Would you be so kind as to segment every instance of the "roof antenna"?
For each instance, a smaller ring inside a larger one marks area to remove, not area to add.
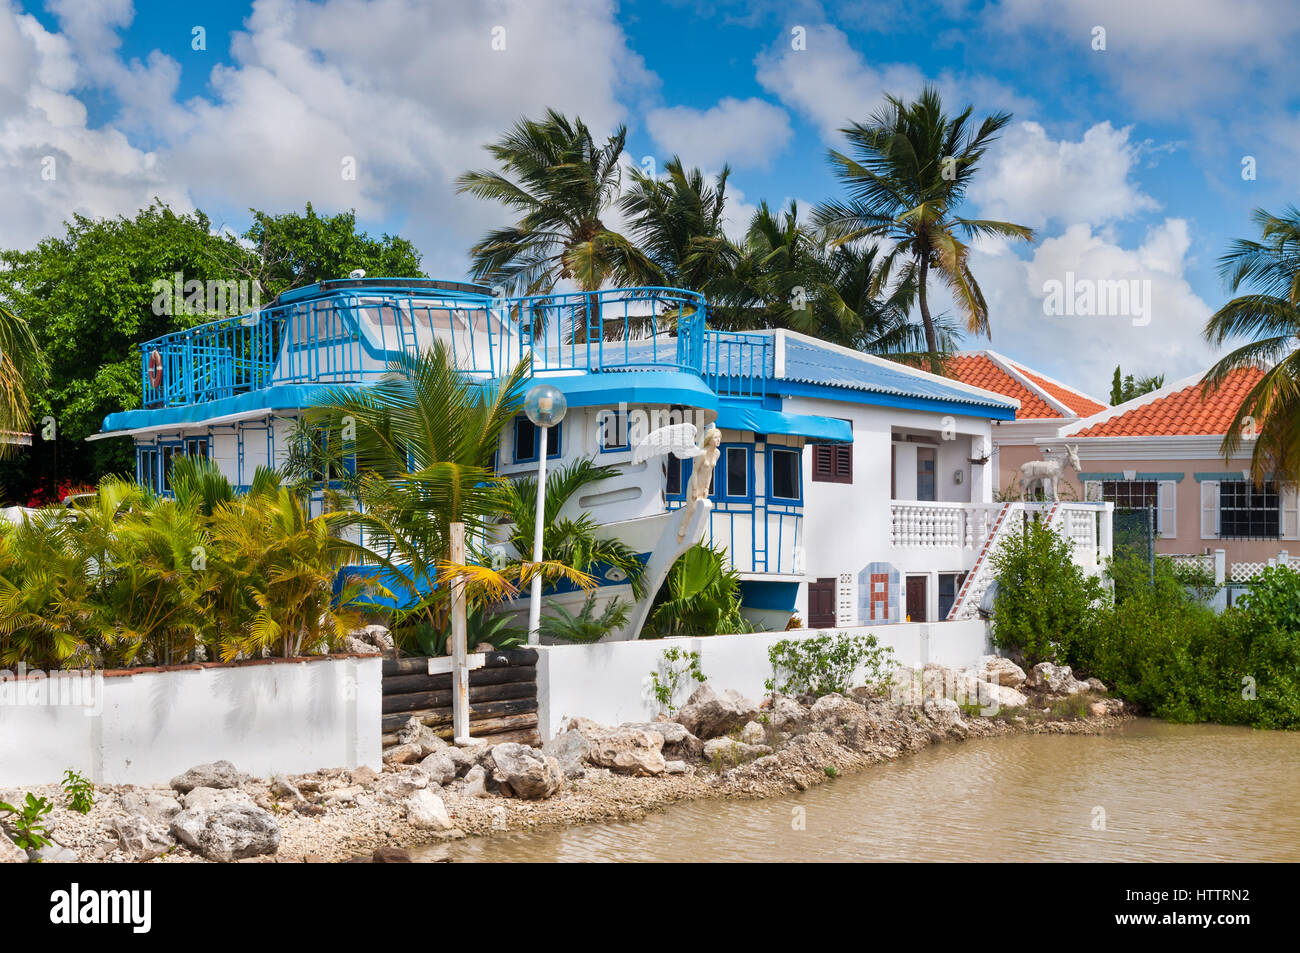
[[[351,271],[348,277],[351,279],[363,279],[366,275],[366,270],[358,268]]]

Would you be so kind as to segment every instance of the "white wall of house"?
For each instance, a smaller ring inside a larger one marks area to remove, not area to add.
[[[569,717],[584,717],[606,724],[654,720],[660,709],[653,692],[651,673],[660,670],[663,650],[672,647],[700,654],[700,666],[714,690],[734,689],[749,698],[758,699],[766,692],[765,681],[773,675],[767,649],[782,639],[804,639],[824,633],[811,630],[686,638],[540,647],[538,666],[539,731],[545,740],[561,730]],[[882,644],[893,647],[899,665],[918,666],[931,661],[951,667],[968,667],[990,650],[985,622],[978,620],[926,624],[908,624],[841,630],[854,634],[874,633]],[[680,706],[696,686],[684,678],[675,705]]]
[[[38,704],[37,678],[0,679],[0,787],[57,783],[69,767],[100,784],[164,784],[193,765],[226,759],[240,770],[259,777],[365,765],[380,770],[381,659],[377,656],[332,658],[121,673],[95,680],[78,696],[85,704]]]
[[[891,447],[900,447],[899,475],[910,471],[912,479],[898,479],[894,488],[899,500],[916,499],[914,445],[894,439],[901,434],[934,434],[937,438],[936,493],[940,500],[985,503],[992,501],[993,479],[991,463],[973,464],[991,444],[989,419],[812,398],[786,398],[784,411],[848,419],[854,431],[852,484],[812,482],[812,450],[805,450],[804,465],[805,492],[804,539],[807,578],[836,578],[843,610],[836,619],[839,625],[860,625],[870,621],[862,612],[863,595],[871,577],[867,567],[887,563],[898,576],[887,584],[902,588],[909,574],[927,577],[928,619],[938,618],[939,575],[969,570],[976,553],[962,546],[922,549],[891,546]],[[807,585],[801,586],[796,611],[808,620]],[[901,593],[892,593],[894,606],[901,606]],[[893,613],[891,623],[903,617]]]

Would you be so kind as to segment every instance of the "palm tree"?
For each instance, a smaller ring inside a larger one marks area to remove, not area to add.
[[[6,456],[13,444],[4,438],[8,435],[25,431],[29,423],[30,413],[29,389],[43,374],[44,369],[38,346],[26,322],[5,308],[0,307],[0,458]]]
[[[1202,378],[1203,393],[1211,393],[1233,372],[1247,368],[1264,368],[1263,374],[1243,399],[1221,445],[1226,461],[1240,448],[1245,431],[1256,435],[1251,462],[1252,477],[1261,482],[1271,476],[1288,481],[1300,481],[1300,351],[1295,348],[1300,332],[1300,210],[1289,205],[1279,217],[1257,208],[1252,217],[1260,228],[1261,240],[1237,239],[1220,261],[1220,273],[1233,292],[1251,289],[1227,302],[1209,319],[1203,335],[1213,345],[1222,345],[1228,338],[1242,336],[1254,338],[1218,361]]]
[[[573,281],[581,291],[595,292],[612,279],[625,284],[642,283],[655,269],[633,242],[603,222],[618,198],[622,175],[621,162],[627,131],[622,125],[599,147],[585,124],[551,109],[542,120],[520,120],[503,138],[487,147],[501,169],[465,172],[458,178],[458,191],[502,204],[521,216],[515,224],[490,231],[471,250],[473,276],[524,294],[549,292],[562,280]]]
[[[944,114],[938,91],[930,86],[910,105],[893,96],[864,123],[855,123],[842,130],[850,145],[850,155],[831,150],[829,157],[835,175],[848,191],[847,199],[820,205],[816,217],[836,245],[870,238],[889,246],[876,280],[876,292],[900,269],[900,279],[914,283],[932,369],[939,369],[939,331],[929,309],[928,282],[931,270],[948,286],[971,333],[989,334],[988,308],[981,290],[969,267],[969,246],[957,238],[981,235],[1032,241],[1032,229],[1009,222],[964,218],[956,215],[985,150],[1012,118],[1009,113],[998,113],[984,119],[977,129],[971,127],[971,105],[953,119]]]
[[[719,277],[728,273],[739,257],[740,250],[727,239],[723,228],[729,167],[724,167],[710,185],[699,168],[686,169],[677,155],[665,164],[665,177],[657,178],[638,170],[632,170],[632,182],[621,201],[622,209],[631,221],[631,230],[640,247],[657,271],[654,280],[659,284],[708,293]]]

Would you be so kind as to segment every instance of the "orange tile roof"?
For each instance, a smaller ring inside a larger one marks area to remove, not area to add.
[[[1016,412],[1016,419],[1039,419],[1060,418],[1061,414],[1041,397],[1011,376],[986,355],[977,353],[951,356],[947,362],[947,371],[949,376],[963,383],[1017,399],[1021,402],[1021,406]]]
[[[1068,407],[1080,417],[1088,417],[1107,409],[1107,405],[1101,404],[1074,391],[1045,379],[1027,369],[1022,365],[1016,364],[1017,369],[1033,382],[1057,400]]]
[[[1159,436],[1180,436],[1221,435],[1225,433],[1247,393],[1263,375],[1263,371],[1256,368],[1246,368],[1232,372],[1215,391],[1203,399],[1199,381],[1158,399],[1153,400],[1080,431],[1072,436],[1087,437]]]

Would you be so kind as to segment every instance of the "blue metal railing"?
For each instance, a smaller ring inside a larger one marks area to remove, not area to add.
[[[773,353],[773,341],[769,336],[761,334],[713,331],[705,331],[703,339],[703,356],[702,374],[706,382],[720,396],[761,398],[765,396],[769,374],[769,361]]]
[[[526,355],[531,355],[533,371],[576,369],[596,371],[665,368],[705,373],[710,332],[705,333],[706,303],[698,293],[668,288],[639,288],[505,298],[459,293],[424,293],[386,288],[355,287],[282,303],[249,315],[225,318],[148,341],[140,349],[143,407],[183,406],[290,383],[356,384],[381,377],[400,354],[430,348],[438,339],[449,346],[456,366],[467,373],[500,377]]]

